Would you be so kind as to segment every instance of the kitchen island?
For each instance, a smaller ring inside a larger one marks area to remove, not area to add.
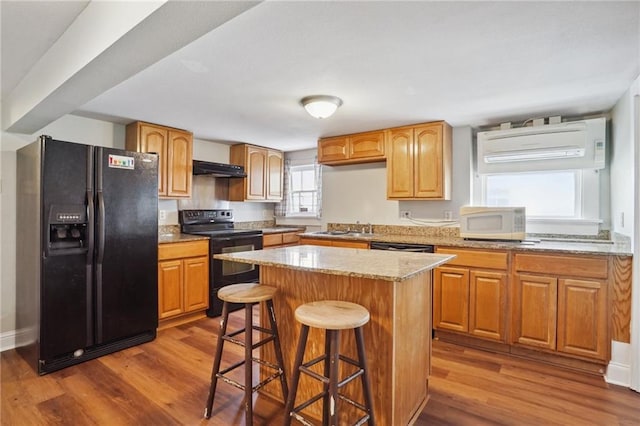
[[[260,265],[260,280],[262,284],[274,286],[280,290],[274,301],[286,371],[290,378],[300,327],[294,316],[295,309],[303,303],[320,300],[341,300],[360,304],[369,310],[372,319],[364,327],[365,343],[373,396],[374,411],[379,425],[404,425],[413,423],[428,400],[428,384],[431,360],[431,301],[432,269],[447,262],[455,256],[424,253],[396,252],[319,246],[291,246],[273,249],[214,255],[215,258]],[[311,329],[304,360],[310,360],[324,351],[324,331]],[[309,399],[321,391],[320,383],[302,374],[298,391],[298,402]],[[341,338],[341,349],[347,356],[356,357],[353,333],[345,332]],[[346,386],[344,392],[351,398],[362,402],[360,380]],[[280,388],[271,382],[261,392],[281,400]],[[321,418],[321,406],[317,402],[304,411],[310,417]],[[263,349],[263,357],[270,360],[275,359],[268,344]],[[347,404],[342,404],[344,414],[354,409]],[[265,312],[261,312],[261,322],[266,323]],[[343,373],[350,367],[341,366]]]

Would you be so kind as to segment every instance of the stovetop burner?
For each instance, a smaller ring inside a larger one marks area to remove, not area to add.
[[[212,237],[245,236],[254,235],[261,235],[263,231],[252,229],[235,229],[233,221],[233,211],[230,209],[213,209],[209,210],[179,210],[179,221],[181,225],[181,232],[189,234],[208,235]]]

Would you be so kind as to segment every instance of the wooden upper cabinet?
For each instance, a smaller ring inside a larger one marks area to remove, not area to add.
[[[229,184],[229,201],[263,201],[276,202],[282,200],[283,192],[283,152],[246,144],[239,144],[231,146],[230,153],[230,163],[243,166],[247,175],[247,178],[231,178]]]
[[[318,142],[318,161],[322,164],[333,165],[385,161],[385,135],[383,130],[375,131],[320,139]]]
[[[177,197],[190,197],[192,185],[192,168],[193,164],[192,157],[193,142],[191,133],[172,130],[169,133],[167,176],[167,196],[172,198]]]
[[[192,180],[192,160],[193,138],[190,132],[142,122],[133,122],[126,127],[126,137],[125,148],[131,151],[157,153],[158,158],[159,197],[164,198],[182,198],[191,196]]]
[[[425,124],[391,129],[387,130],[387,199],[420,199],[449,200],[451,196],[452,146],[451,128],[446,122],[435,122]]]
[[[266,170],[266,200],[281,201],[283,197],[284,163],[283,153],[279,151],[269,150],[267,151]]]

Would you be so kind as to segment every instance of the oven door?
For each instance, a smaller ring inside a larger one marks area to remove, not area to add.
[[[214,259],[212,255],[223,253],[231,253],[236,252],[258,250],[262,249],[262,235],[252,235],[248,236],[211,237],[210,245],[210,306],[206,314],[211,317],[215,317],[221,315],[223,302],[217,297],[217,293],[220,288],[231,284],[251,282],[257,282],[259,279],[259,266],[255,265],[224,260]],[[239,304],[231,304],[231,310],[236,310],[243,306]]]

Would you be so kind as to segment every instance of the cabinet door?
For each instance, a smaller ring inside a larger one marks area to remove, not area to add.
[[[414,175],[414,196],[417,198],[443,198],[444,194],[443,175],[443,153],[442,128],[441,124],[418,126],[414,131],[415,156]]]
[[[247,189],[246,200],[264,200],[266,197],[266,186],[265,175],[266,177],[267,150],[251,146],[247,146],[247,171]]]
[[[462,332],[468,332],[469,292],[469,271],[465,268],[440,267],[435,269],[434,274],[434,298],[433,303],[434,309],[433,316],[434,328],[452,330]]]
[[[558,323],[557,350],[561,352],[604,360],[608,360],[607,306],[606,284],[600,281],[594,280],[560,279],[558,283]]]
[[[347,160],[349,158],[348,137],[346,136],[342,136],[338,137],[328,138],[319,140],[318,145],[318,163],[329,163],[337,161]]]
[[[469,314],[469,330],[470,334],[481,337],[505,342],[504,332],[505,328],[506,294],[506,285],[507,279],[506,273],[488,271],[470,270],[470,276],[469,291],[470,295]]]
[[[413,128],[399,128],[390,130],[388,134],[387,171],[387,198],[413,198],[414,194],[414,153]]]
[[[514,284],[513,315],[513,336],[512,341],[516,343],[555,350],[556,346],[557,286],[557,279],[552,277],[515,274]]]
[[[283,152],[268,150],[267,156],[266,179],[267,184],[266,197],[267,200],[282,201],[283,195]]]
[[[370,132],[353,135],[349,137],[349,159],[363,159],[384,158],[385,152],[385,146],[384,131],[377,131],[375,132]]]
[[[182,287],[183,269],[181,260],[159,261],[158,278],[158,304],[159,320],[183,313],[183,294]]]
[[[139,130],[139,145],[137,149],[133,149],[129,146],[127,149],[141,152],[154,153],[158,154],[158,175],[159,195],[167,196],[167,164],[168,142],[168,131],[163,128],[140,123]]]
[[[167,169],[167,197],[191,197],[192,177],[192,136],[188,133],[173,131],[169,131],[169,135]]]
[[[188,258],[183,261],[184,265],[184,312],[188,312],[207,309],[209,304],[209,271],[208,256],[202,256],[204,257]]]

